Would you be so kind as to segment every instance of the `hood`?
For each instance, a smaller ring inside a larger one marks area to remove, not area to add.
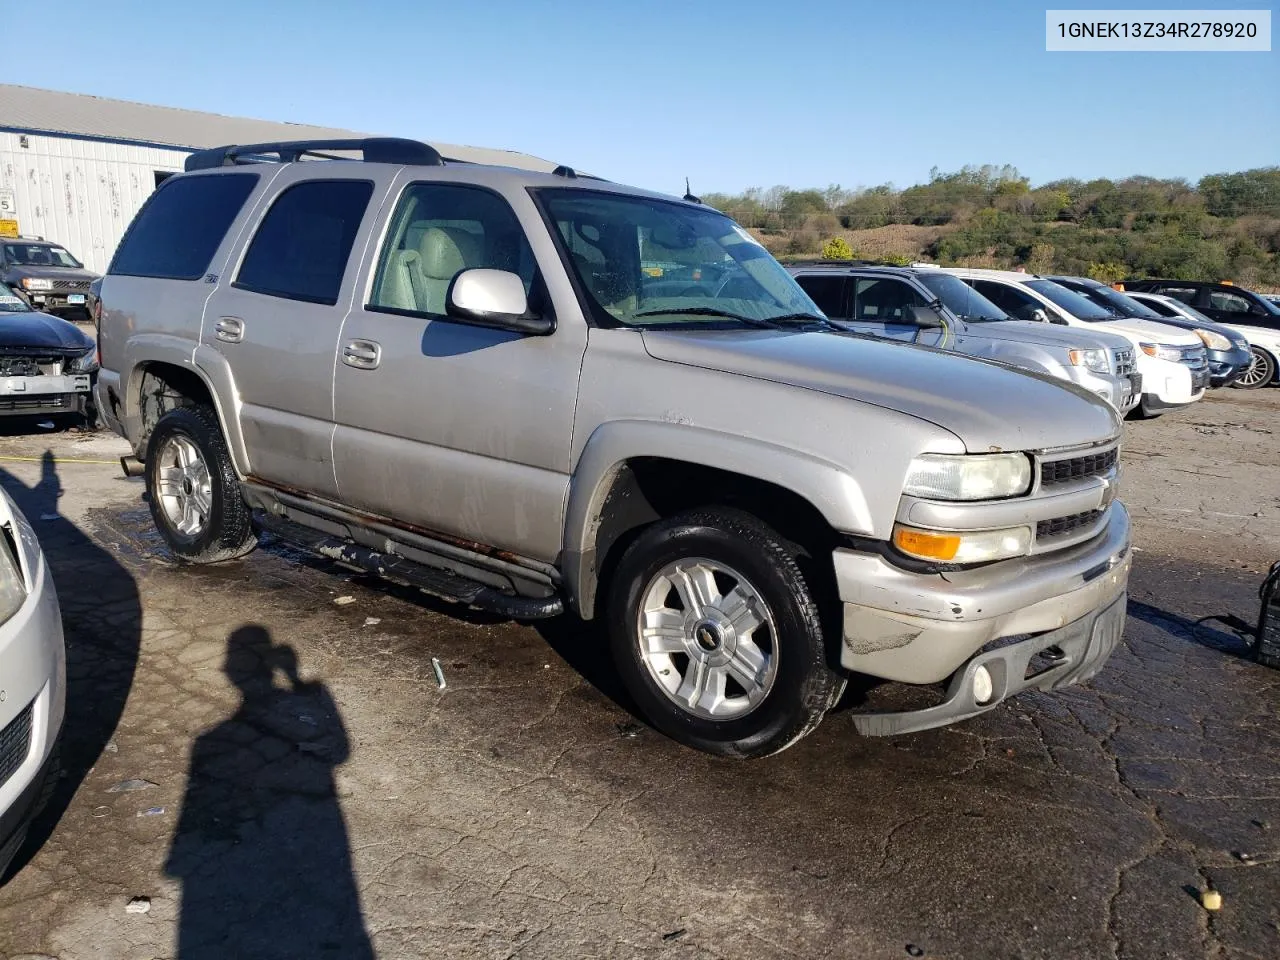
[[[965,323],[961,335],[1006,341],[1056,345],[1065,349],[1099,347],[1115,349],[1133,349],[1131,341],[1117,333],[1078,327],[1070,327],[1040,322],[1017,320],[998,322]]]
[[[64,267],[48,265],[15,265],[6,270],[6,282],[14,286],[18,285],[23,278],[44,278],[53,281],[92,281],[98,278],[98,274],[81,267]]]
[[[38,352],[47,350],[56,352],[81,354],[93,348],[95,342],[72,323],[47,314],[36,312],[0,312],[0,351]]]
[[[1029,450],[1090,444],[1113,438],[1119,432],[1119,422],[1108,404],[1084,390],[1055,379],[943,351],[849,334],[756,331],[748,332],[644,332],[647,353],[657,359],[784,384],[863,402],[929,421],[959,437],[969,452]]]
[[[1088,324],[1088,327],[1097,329],[1101,332],[1123,333],[1147,342],[1175,345],[1200,345],[1201,341],[1191,332],[1160,322],[1136,318],[1119,318]]]

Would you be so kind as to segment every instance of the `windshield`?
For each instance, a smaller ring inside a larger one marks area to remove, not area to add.
[[[917,277],[930,291],[934,293],[951,312],[967,322],[982,322],[1003,321],[1012,319],[1000,308],[980,293],[953,275],[949,274],[917,273]]]
[[[538,191],[566,257],[587,295],[594,318],[603,325],[729,327],[794,324],[824,321],[823,314],[793,279],[754,238],[728,218],[714,210],[664,200],[573,189],[548,189]]]
[[[1101,307],[1128,318],[1136,318],[1160,321],[1161,315],[1146,305],[1109,287],[1091,285],[1069,288]]]
[[[1115,311],[1099,306],[1082,296],[1052,281],[1038,279],[1026,281],[1026,286],[1043,296],[1075,318],[1089,322],[1095,322],[1116,319]]]
[[[6,313],[25,312],[31,312],[31,308],[22,300],[12,293],[10,289],[0,284],[0,312]]]
[[[24,244],[10,243],[5,245],[5,258],[12,265],[25,265],[65,267],[77,268],[83,266],[69,252],[59,246],[46,244]]]
[[[1280,316],[1280,302],[1277,302],[1264,295],[1257,298],[1258,302],[1273,315]]]

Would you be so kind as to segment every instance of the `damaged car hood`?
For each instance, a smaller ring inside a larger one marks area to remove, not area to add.
[[[93,348],[95,342],[72,323],[47,314],[30,311],[17,312],[0,312],[0,352],[8,351],[35,352],[47,350],[58,353],[81,354]]]
[[[1108,404],[1079,388],[1048,377],[929,348],[892,343],[850,334],[787,332],[690,332],[644,331],[645,350],[656,359],[792,385],[879,406],[934,423],[959,437],[971,453],[997,450],[1031,450],[1091,444],[1109,440],[1120,431],[1117,416]]]

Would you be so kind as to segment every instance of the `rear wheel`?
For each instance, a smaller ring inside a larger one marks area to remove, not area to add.
[[[661,521],[643,532],[621,558],[610,589],[608,616],[613,654],[623,680],[644,715],[662,732],[696,749],[729,756],[756,757],[778,752],[813,730],[844,690],[845,676],[829,667],[819,612],[810,588],[790,551],[774,531],[750,515],[728,510],[705,510]]]
[[[245,555],[257,545],[249,508],[240,495],[239,483],[215,413],[206,406],[171,409],[156,424],[149,439],[144,476],[154,521],[176,556],[191,563],[212,563]]]
[[[1251,348],[1251,364],[1231,386],[1243,389],[1255,389],[1269,384],[1275,379],[1277,367],[1276,360],[1265,351],[1255,346]]]

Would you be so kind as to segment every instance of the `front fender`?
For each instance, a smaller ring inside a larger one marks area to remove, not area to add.
[[[844,467],[792,449],[750,438],[674,422],[629,420],[604,423],[590,435],[571,478],[567,504],[562,573],[571,604],[585,620],[593,616],[599,571],[597,541],[606,502],[617,476],[628,461],[641,458],[662,458],[736,473],[785,488],[807,500],[836,531],[870,534],[873,526],[870,506],[858,481]]]

